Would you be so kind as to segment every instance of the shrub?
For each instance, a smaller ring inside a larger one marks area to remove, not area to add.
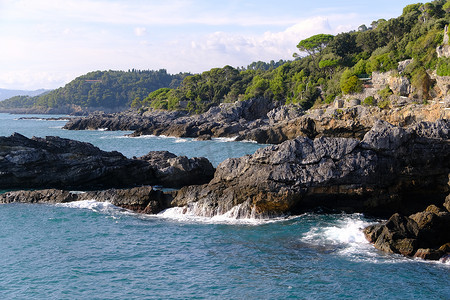
[[[346,94],[357,93],[362,91],[362,85],[358,77],[351,72],[351,71],[347,69],[348,70],[344,71],[341,77],[340,84],[341,89],[343,94]]]
[[[384,109],[389,108],[390,104],[390,101],[386,100],[379,102],[378,105],[379,108]]]
[[[437,67],[437,75],[442,76],[450,76],[450,58],[441,58],[438,60]]]
[[[378,90],[378,94],[382,99],[387,100],[389,96],[393,95],[393,93],[391,89],[388,87],[390,86],[386,86],[385,88],[379,91]]]
[[[367,106],[371,106],[375,105],[375,100],[373,96],[368,96],[370,97],[367,97],[364,99],[362,104]]]

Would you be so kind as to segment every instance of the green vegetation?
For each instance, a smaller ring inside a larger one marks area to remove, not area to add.
[[[367,106],[371,106],[375,105],[375,100],[373,96],[369,96],[367,97],[363,100],[362,104]]]
[[[441,58],[438,60],[437,67],[437,75],[442,76],[450,76],[450,58]]]
[[[378,107],[382,109],[386,109],[389,108],[390,104],[390,101],[388,100],[384,100],[378,103]]]
[[[335,98],[344,94],[359,93],[363,88],[362,78],[367,78],[375,71],[384,72],[397,69],[398,62],[407,59],[414,59],[403,72],[401,76],[407,76],[415,88],[415,94],[422,99],[428,99],[433,84],[426,70],[436,70],[439,76],[450,76],[449,58],[437,58],[436,47],[442,44],[444,28],[450,21],[450,0],[436,0],[431,2],[412,4],[405,7],[401,16],[388,20],[380,19],[372,22],[369,27],[363,24],[356,31],[341,33],[337,35],[319,34],[300,41],[297,46],[299,51],[306,56],[294,54],[295,59],[291,61],[254,62],[245,68],[224,67],[189,76],[185,74],[169,75],[165,71],[93,72],[80,77],[62,88],[40,97],[17,99],[22,105],[46,106],[50,107],[67,104],[77,104],[83,106],[129,106],[144,110],[148,108],[169,109],[180,109],[199,113],[223,102],[240,101],[256,97],[264,97],[275,102],[296,104],[307,110],[315,104],[332,102]],[[385,88],[378,94],[386,101],[380,101],[379,106],[385,108],[389,106],[388,98],[393,92]],[[373,105],[376,99],[365,99],[363,103],[367,105]],[[101,82],[86,82],[86,80],[101,80]]]
[[[383,100],[387,100],[389,97],[389,96],[393,95],[393,93],[389,86],[386,86],[385,88],[379,91],[378,90],[378,94]]]
[[[299,42],[297,46],[300,52],[310,54],[301,58],[299,54],[294,54],[295,60],[281,63],[277,68],[271,61],[273,67],[255,68],[258,63],[254,63],[245,69],[235,69],[229,66],[220,69],[216,69],[186,78],[180,86],[169,94],[172,103],[169,108],[183,109],[187,103],[190,111],[201,112],[221,102],[229,102],[257,97],[265,97],[277,102],[297,104],[307,109],[317,103],[331,103],[338,95],[358,93],[363,89],[361,78],[368,78],[373,71],[384,72],[397,69],[398,62],[413,57],[413,61],[401,75],[408,77],[416,88],[418,95],[426,98],[429,91],[431,82],[426,74],[425,70],[439,67],[442,75],[447,65],[443,60],[438,63],[435,49],[442,41],[443,27],[450,22],[450,16],[443,8],[447,2],[442,0],[429,3],[408,5],[400,17],[388,20],[382,19],[372,22],[371,27],[361,26],[364,30],[339,34],[335,36],[323,34],[315,35]],[[392,93],[391,89],[385,89],[380,92],[380,97],[387,100]],[[367,99],[364,104],[371,105],[375,104],[375,99]],[[388,107],[390,102],[380,101],[380,106]],[[148,102],[162,100],[149,96]]]

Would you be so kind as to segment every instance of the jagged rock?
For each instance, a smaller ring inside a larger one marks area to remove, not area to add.
[[[296,106],[288,105],[285,106],[277,107],[267,113],[267,116],[269,120],[269,124],[272,125],[277,124],[275,123],[281,122],[288,121],[299,117],[303,115],[304,115],[304,111],[300,108]]]
[[[374,244],[376,248],[389,253],[398,253],[407,256],[411,256],[433,260],[437,260],[450,252],[450,236],[450,213],[441,211],[436,205],[429,205],[425,211],[414,214],[409,217],[403,216],[397,213],[393,215],[386,223],[373,225],[369,226],[364,229],[364,233],[368,241]]]
[[[437,206],[431,205],[425,211],[414,214],[409,217],[417,223],[420,230],[419,236],[421,243],[431,248],[435,248],[440,246],[445,243],[450,241],[450,231],[448,230],[450,227],[450,213],[441,211]]]
[[[200,184],[208,182],[213,176],[214,170],[211,164],[204,158],[198,158],[188,159],[184,157],[177,158],[172,155],[146,160],[152,153],[141,159],[128,159],[117,151],[109,152],[103,151],[91,144],[57,137],[35,138],[31,139],[16,133],[8,137],[0,137],[0,189],[41,188],[66,188],[87,190],[91,189],[116,188],[140,185],[164,185],[168,187],[178,187],[188,184]],[[159,170],[158,167],[164,167],[164,170]]]
[[[427,248],[428,249],[419,248],[414,255],[414,257],[423,259],[428,260],[438,260],[445,255],[445,252],[439,250]]]
[[[162,135],[182,137],[196,137],[207,135],[218,137],[232,137],[237,136],[240,131],[259,127],[261,121],[255,122],[257,120],[265,120],[268,124],[267,113],[273,109],[275,105],[270,100],[263,98],[256,98],[245,101],[238,101],[234,103],[223,103],[218,106],[210,108],[208,111],[202,114],[189,116],[181,112],[166,112],[158,110],[152,110],[142,115],[139,115],[129,112],[114,114],[98,114],[87,117],[88,118],[70,120],[64,127],[66,129],[77,130],[107,128],[109,130],[135,130],[132,136],[149,135]]]
[[[154,151],[138,159],[146,161],[151,165],[155,175],[163,186],[178,187],[208,182],[213,176],[215,170],[211,163],[206,158],[202,157],[199,158],[195,157],[190,159],[185,156],[177,156],[167,151]]]
[[[64,128],[73,130],[80,129],[135,130],[131,136],[150,135],[161,135],[196,138],[201,137],[237,137],[237,140],[251,140],[266,144],[278,144],[302,135],[311,138],[319,136],[362,138],[378,119],[400,126],[407,126],[424,121],[433,122],[439,119],[450,119],[450,111],[444,109],[445,104],[421,105],[412,104],[387,110],[383,110],[379,108],[359,105],[351,108],[337,109],[330,107],[326,109],[312,109],[305,112],[293,105],[280,106],[262,98],[232,103],[223,103],[199,115],[188,115],[184,112],[174,111],[150,110],[141,115],[130,111],[113,114],[95,114],[82,119],[71,119]]]
[[[170,207],[170,203],[172,199],[172,195],[168,193],[163,193],[162,191],[153,189],[151,186],[145,186],[141,187],[137,187],[129,189],[112,189],[101,191],[95,191],[79,194],[77,200],[94,200],[100,202],[109,202],[114,205],[140,213],[149,214],[156,214]]]
[[[408,256],[413,255],[417,250],[417,237],[419,230],[417,223],[413,220],[396,213],[383,225],[375,225],[369,226],[364,229],[364,233],[366,237],[377,249],[390,253],[397,253]]]
[[[450,168],[450,151],[449,136],[444,134],[449,127],[450,122],[442,121],[439,126],[446,126],[445,130],[439,128],[430,124],[418,126],[419,133],[415,132],[414,128],[404,129],[379,121],[364,137],[363,141],[349,138],[332,138],[322,137],[312,140],[306,137],[301,137],[276,145],[257,150],[255,154],[226,160],[219,165],[212,181],[208,185],[183,187],[174,200],[174,205],[184,205],[195,202],[204,207],[204,211],[211,215],[223,213],[237,205],[246,203],[256,215],[273,215],[299,212],[320,206],[351,212],[357,211],[377,215],[388,216],[395,210],[409,215],[433,203],[441,203],[450,190],[447,184]]]

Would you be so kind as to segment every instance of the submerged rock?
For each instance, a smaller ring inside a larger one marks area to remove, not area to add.
[[[215,170],[206,158],[195,158],[177,157],[172,154],[162,155],[150,153],[139,159],[128,159],[117,151],[109,152],[103,151],[91,144],[57,137],[35,138],[31,139],[16,133],[8,137],[0,137],[0,189],[43,188],[48,188],[83,189],[81,190],[128,187],[139,185],[161,185],[169,187],[179,187],[189,184],[200,184],[208,182],[213,176]]]

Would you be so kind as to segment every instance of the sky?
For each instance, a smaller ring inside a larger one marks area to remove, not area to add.
[[[78,76],[97,70],[127,70],[131,69],[150,70],[166,69],[170,73],[188,72],[198,73],[222,66],[245,67],[254,61],[291,60],[297,44],[303,39],[319,33],[335,34],[355,30],[362,24],[370,25],[372,21],[382,18],[389,19],[401,15],[403,7],[419,1],[393,0],[364,1],[358,0],[269,0],[110,0],[0,0],[0,88],[33,90],[42,88],[51,89],[61,87]]]

